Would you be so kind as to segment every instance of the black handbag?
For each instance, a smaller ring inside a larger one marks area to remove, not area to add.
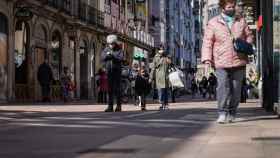
[[[234,39],[233,43],[235,51],[242,54],[247,55],[254,55],[254,50],[252,44],[251,44],[244,40],[237,38],[238,39]]]
[[[227,24],[226,25],[233,39],[233,42],[234,50],[238,53],[245,55],[254,55],[254,52],[253,45],[249,43],[245,40],[238,38],[234,38],[233,34],[232,34],[231,30]],[[224,18],[221,16],[224,21],[226,22]]]

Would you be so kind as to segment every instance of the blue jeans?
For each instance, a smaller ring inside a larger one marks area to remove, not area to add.
[[[159,88],[158,91],[159,100],[160,104],[164,104],[167,105],[168,103],[168,88]]]
[[[245,73],[245,67],[236,67],[238,68],[234,68],[218,69],[216,70],[216,74],[218,81],[217,92],[218,110],[220,114],[222,113],[227,114],[236,115],[237,110],[241,97],[241,93],[242,81],[244,77]]]

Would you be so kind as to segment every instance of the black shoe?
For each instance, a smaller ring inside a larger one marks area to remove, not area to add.
[[[121,106],[117,106],[115,110],[115,112],[121,112],[122,111]]]
[[[113,112],[113,107],[109,107],[104,111],[107,112]]]
[[[146,107],[141,107],[141,111],[146,111]]]

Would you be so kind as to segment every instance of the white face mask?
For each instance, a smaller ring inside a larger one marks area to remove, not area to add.
[[[112,50],[114,48],[113,44],[109,44],[109,46]]]
[[[159,53],[162,54],[164,53],[164,50],[159,50]]]

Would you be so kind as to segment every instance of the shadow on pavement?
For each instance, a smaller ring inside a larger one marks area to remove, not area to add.
[[[48,154],[54,154],[58,157],[76,158],[84,154],[122,154],[126,155],[135,154],[148,148],[160,148],[163,146],[168,146],[160,151],[156,150],[159,157],[173,151],[184,141],[200,135],[206,129],[213,124],[217,117],[217,113],[215,108],[190,108],[186,109],[173,109],[162,112],[158,111],[146,111],[148,112],[133,111],[117,113],[91,112],[24,112],[0,111],[0,119],[6,121],[0,131],[0,157],[16,157],[20,155],[21,158],[26,158],[35,157],[40,154],[40,158],[48,157]],[[275,119],[269,113],[265,113],[263,109],[252,107],[241,107],[239,116],[246,119],[240,122]],[[266,138],[254,138],[257,140]],[[208,132],[213,136],[215,133]]]

